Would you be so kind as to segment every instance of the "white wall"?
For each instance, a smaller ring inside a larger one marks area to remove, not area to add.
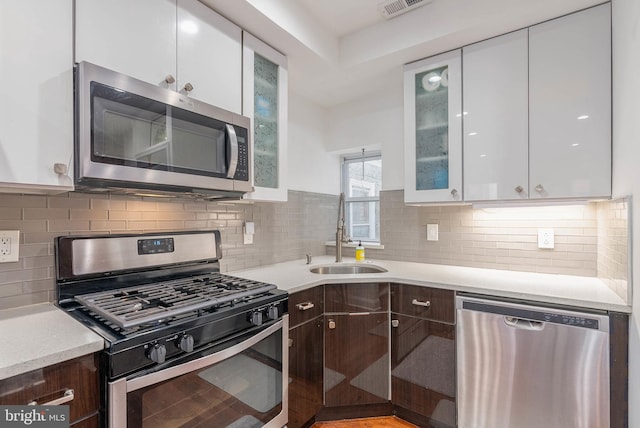
[[[339,154],[329,153],[325,146],[326,136],[326,110],[294,93],[289,92],[288,116],[289,120],[288,139],[288,189],[328,194],[340,194],[340,165]]]
[[[384,87],[374,88],[368,96],[330,108],[328,112],[327,150],[337,153],[358,153],[364,148],[368,150],[381,150],[383,158],[382,169],[382,190],[395,190],[404,188],[403,105],[402,68],[398,67],[397,72]]]
[[[613,20],[613,173],[613,197],[632,195],[636,202],[640,199],[640,170],[638,166],[640,159],[640,107],[638,103],[640,99],[640,19],[640,2],[636,0],[612,0]],[[640,407],[633,404],[640,403],[640,328],[640,280],[636,281],[632,279],[633,289],[633,313],[630,325],[629,376],[629,410],[630,414],[629,427],[640,427]],[[632,209],[632,267],[638,279],[640,272],[640,252],[633,244],[640,245],[640,206],[636,205]]]

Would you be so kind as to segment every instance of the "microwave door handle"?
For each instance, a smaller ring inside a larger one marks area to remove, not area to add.
[[[229,137],[228,142],[229,140],[230,157],[229,161],[228,168],[227,178],[234,178],[237,167],[238,161],[238,144],[236,132],[234,127],[229,124],[225,124],[227,132]]]

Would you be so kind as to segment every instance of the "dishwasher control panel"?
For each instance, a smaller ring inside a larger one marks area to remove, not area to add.
[[[543,321],[566,325],[583,327],[588,328],[595,329],[599,329],[599,323],[597,319],[583,317],[566,314],[544,313],[544,317]]]
[[[530,309],[525,305],[517,304],[512,304],[503,306],[499,303],[494,304],[493,302],[470,300],[463,300],[461,305],[463,309],[488,313],[509,317],[517,321],[518,319],[532,321],[544,322],[598,330],[602,328],[599,317],[589,317],[590,314],[559,310],[549,310],[537,307]]]

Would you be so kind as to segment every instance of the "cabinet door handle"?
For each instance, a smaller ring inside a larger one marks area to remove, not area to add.
[[[305,311],[314,308],[315,305],[311,302],[303,302],[305,303],[300,303],[296,305],[296,308],[301,311]]]
[[[193,90],[194,88],[192,84],[188,82],[188,83],[185,84],[181,92],[187,94]]]
[[[168,84],[173,84],[175,81],[175,77],[170,74],[168,74],[165,78],[164,82],[166,82]]]
[[[71,401],[75,398],[74,394],[74,390],[69,388],[70,389],[65,389],[62,396],[56,399],[50,401],[46,403],[39,404],[37,400],[34,400],[26,404],[29,405],[42,405],[47,406],[60,405]]]
[[[537,184],[535,188],[536,192],[541,193],[544,191],[544,187],[540,184]]]
[[[452,189],[450,193],[451,193],[452,197],[454,198],[456,197],[458,193],[457,189]]]
[[[430,301],[420,301],[416,299],[413,299],[412,302],[413,305],[425,307],[430,307]]]
[[[514,190],[518,193],[522,193],[524,189],[522,186],[518,185]]]

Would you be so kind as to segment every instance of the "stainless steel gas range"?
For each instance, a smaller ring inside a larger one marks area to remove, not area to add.
[[[195,231],[160,234],[131,234],[100,236],[65,236],[56,238],[57,305],[104,337],[106,345],[101,357],[102,397],[102,424],[111,428],[134,427],[227,427],[231,428],[282,427],[287,423],[288,370],[287,313],[288,294],[271,284],[242,279],[220,273],[220,231]]]

